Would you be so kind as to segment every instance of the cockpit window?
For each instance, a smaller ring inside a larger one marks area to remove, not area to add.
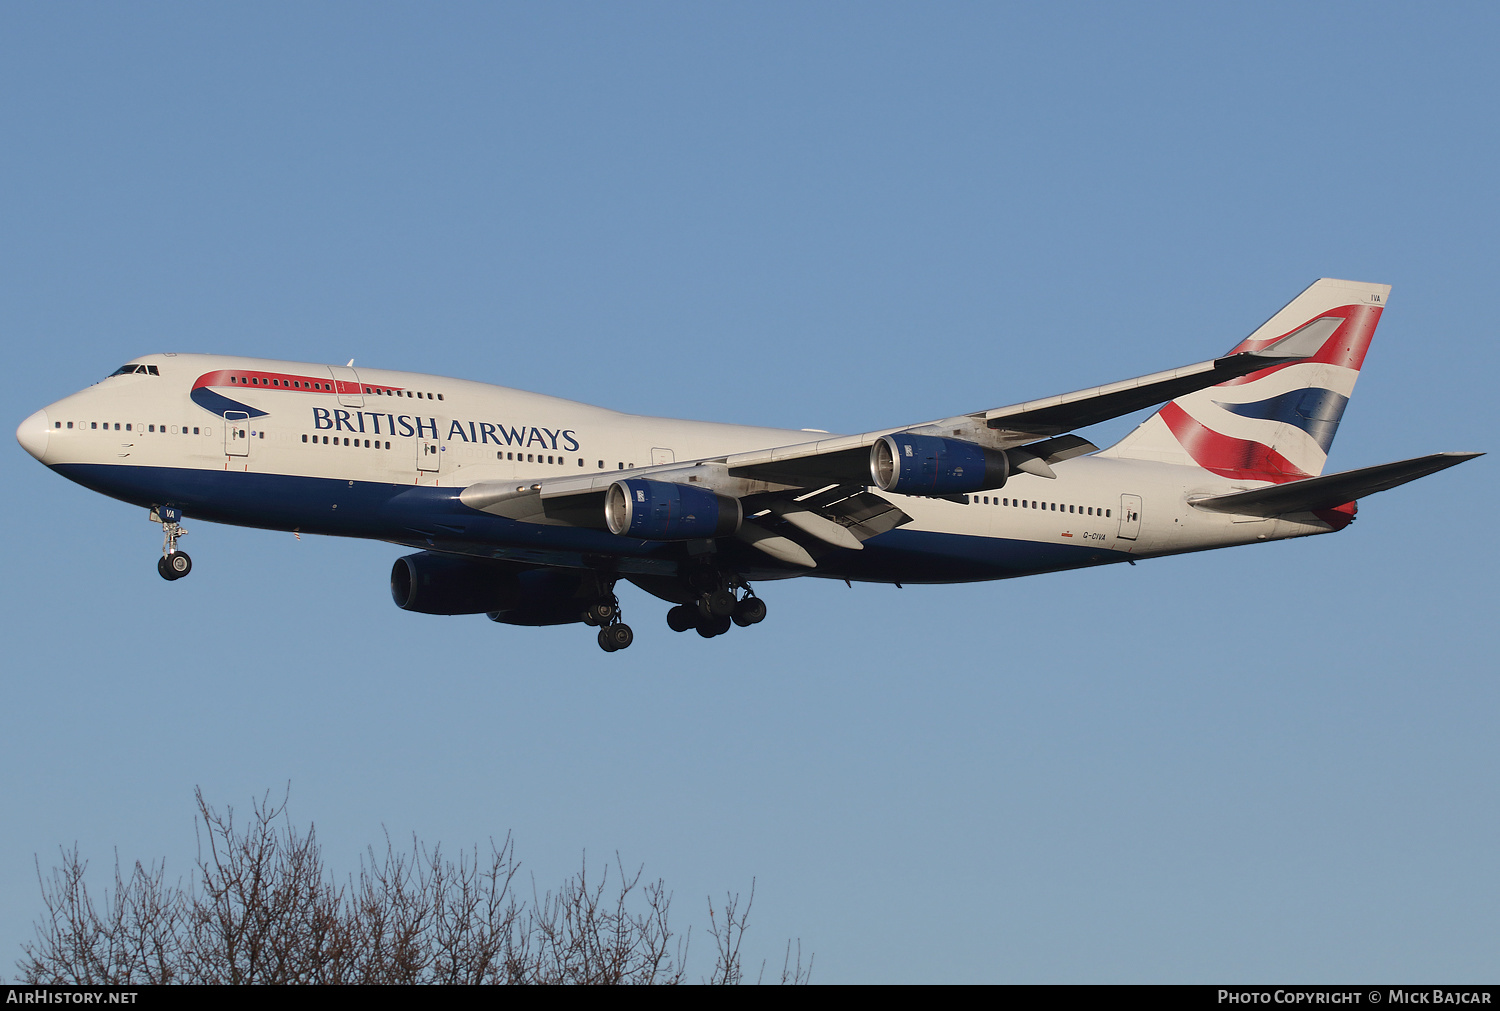
[[[149,366],[142,364],[128,364],[122,366],[109,375],[114,376],[131,374],[154,375],[159,375],[158,367],[153,365]]]

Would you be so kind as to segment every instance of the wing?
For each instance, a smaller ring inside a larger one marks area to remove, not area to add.
[[[880,439],[897,434],[956,441],[980,453],[1004,453],[1006,468],[1054,478],[1050,465],[1098,449],[1086,440],[1064,432],[1129,413],[1272,366],[1314,355],[1338,322],[1319,319],[1262,349],[1035,401],[920,424],[655,467],[551,479],[533,483],[483,482],[467,487],[459,498],[468,507],[524,522],[606,528],[606,494],[620,481],[642,480],[694,486],[737,501],[742,517],[735,536],[779,561],[807,568],[817,563],[805,546],[783,534],[798,533],[821,545],[858,550],[863,541],[911,520],[896,505],[872,491],[871,449]]]
[[[1273,366],[1313,356],[1339,325],[1339,319],[1318,319],[1263,348],[1123,381],[1028,402],[915,425],[730,456],[724,460],[733,475],[805,487],[822,481],[869,481],[870,448],[878,439],[898,432],[956,438],[1000,451],[1024,446],[1027,455],[1046,465],[1097,449],[1075,435],[1057,439],[1058,435],[1124,415]],[[1020,467],[1045,476],[1053,476],[1045,467]]]

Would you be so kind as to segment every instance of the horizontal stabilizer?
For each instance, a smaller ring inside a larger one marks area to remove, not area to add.
[[[1246,491],[1194,500],[1190,503],[1198,509],[1241,515],[1272,516],[1330,508],[1419,479],[1485,454],[1477,453],[1450,452],[1431,455]]]

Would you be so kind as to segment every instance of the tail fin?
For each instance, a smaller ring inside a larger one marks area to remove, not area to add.
[[[1390,285],[1321,279],[1311,285],[1229,353],[1252,351],[1315,323],[1331,330],[1316,353],[1303,361],[1277,365],[1180,398],[1169,403],[1101,456],[1196,465],[1228,479],[1282,483],[1320,474],[1390,290]]]

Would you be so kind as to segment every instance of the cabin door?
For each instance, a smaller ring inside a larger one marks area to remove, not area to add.
[[[345,407],[356,408],[363,408],[363,388],[355,370],[350,367],[329,366],[329,371],[333,379],[340,405]]]
[[[225,453],[230,456],[247,457],[249,452],[250,436],[248,425],[249,414],[243,412],[231,412],[224,413],[225,431]]]
[[[1129,494],[1122,494],[1120,506],[1120,526],[1118,536],[1123,539],[1136,540],[1140,534],[1141,520],[1142,500],[1140,496]]]
[[[417,442],[417,467],[419,472],[425,472],[436,473],[440,471],[441,447],[437,441],[418,437]]]

